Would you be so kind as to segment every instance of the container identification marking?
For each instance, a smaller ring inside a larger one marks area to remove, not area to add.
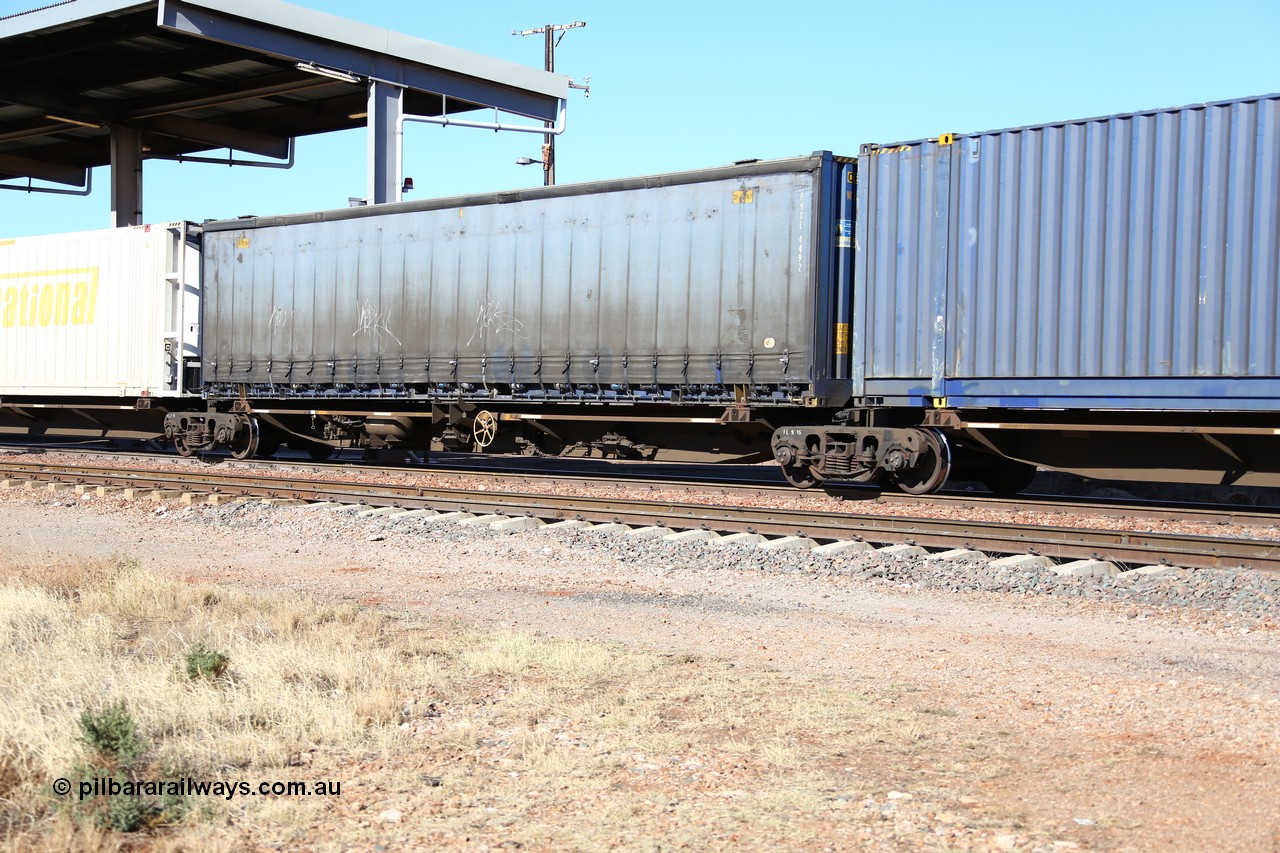
[[[836,355],[848,355],[850,352],[850,324],[846,323],[837,323],[835,326],[835,333],[834,350]]]
[[[840,219],[837,223],[836,244],[837,248],[852,248],[853,244],[852,239],[853,224],[851,219]]]
[[[6,329],[75,326],[91,325],[95,323],[99,278],[99,267],[0,274],[0,326]],[[21,279],[25,283],[5,286],[5,279]]]
[[[732,195],[732,204],[752,204],[754,199],[754,189],[735,190]]]

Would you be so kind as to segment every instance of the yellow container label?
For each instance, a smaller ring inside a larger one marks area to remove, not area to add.
[[[0,274],[0,327],[5,329],[62,327],[92,325],[96,322],[99,282],[99,267]],[[16,279],[20,283],[9,285],[5,280]]]
[[[835,343],[834,347],[836,355],[848,355],[850,352],[850,324],[846,323],[837,323],[835,326]]]

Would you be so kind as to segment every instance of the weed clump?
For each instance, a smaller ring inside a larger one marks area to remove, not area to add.
[[[219,651],[211,649],[201,642],[196,642],[187,649],[184,657],[186,677],[192,681],[199,679],[213,680],[223,675],[229,663],[229,659],[227,655]]]
[[[79,718],[80,740],[95,753],[89,763],[76,767],[71,776],[77,780],[81,796],[69,806],[73,820],[122,833],[131,833],[178,820],[190,809],[184,797],[159,796],[138,785],[139,773],[156,769],[142,760],[147,747],[125,702],[122,700],[99,711],[84,710]]]
[[[96,713],[86,710],[80,716],[79,725],[83,742],[111,763],[126,767],[133,766],[145,751],[145,744],[138,733],[137,725],[128,711],[125,702],[121,701]]]

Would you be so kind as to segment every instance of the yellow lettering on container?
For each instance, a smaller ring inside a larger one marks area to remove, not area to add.
[[[45,284],[40,288],[40,292],[38,308],[38,315],[39,325],[43,327],[49,326],[53,318],[53,312],[55,299],[54,296],[55,290],[53,285],[49,284]]]
[[[0,329],[26,328],[42,328],[87,325],[95,323],[99,278],[99,267],[25,272],[0,274]]]
[[[89,285],[83,282],[78,282],[75,286],[75,297],[71,317],[71,325],[83,325],[87,323],[88,311],[88,307]]]
[[[63,326],[69,324],[70,294],[70,283],[63,281],[56,284],[55,311],[55,325]]]

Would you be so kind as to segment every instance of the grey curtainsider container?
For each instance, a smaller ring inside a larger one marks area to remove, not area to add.
[[[562,395],[602,389],[650,400],[686,400],[700,388],[750,387],[752,397],[788,401],[810,392],[829,337],[815,343],[816,306],[825,306],[834,243],[830,192],[838,172],[830,154],[670,175],[287,216],[206,223],[204,245],[206,381],[268,387],[278,395],[335,385],[385,388],[399,384],[474,397]]]
[[[1280,323],[1280,95],[863,148],[860,159],[853,329],[856,394],[895,403],[965,407],[1275,410],[1280,401],[1280,346],[1274,333]]]

